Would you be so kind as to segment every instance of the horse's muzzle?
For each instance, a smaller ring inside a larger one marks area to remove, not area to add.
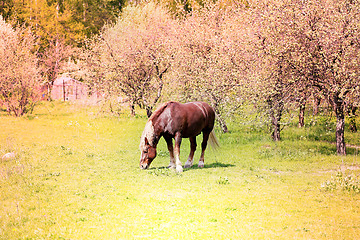
[[[143,170],[148,169],[149,165],[146,163],[142,164],[140,164],[140,168],[143,169]]]

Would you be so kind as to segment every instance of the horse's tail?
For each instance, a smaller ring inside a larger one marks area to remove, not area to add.
[[[214,130],[212,130],[209,136],[209,142],[211,146],[214,150],[217,150],[220,146],[220,145],[216,136]]]

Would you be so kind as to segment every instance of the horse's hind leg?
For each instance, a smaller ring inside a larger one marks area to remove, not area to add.
[[[164,136],[165,141],[166,141],[170,157],[170,161],[169,168],[175,168],[176,166],[175,164],[174,151],[172,139],[171,137],[169,138],[165,138]]]
[[[209,138],[210,132],[203,132],[203,140],[201,145],[202,149],[202,150],[199,162],[198,167],[204,167],[204,155],[207,145],[207,143]]]
[[[191,150],[189,156],[187,160],[187,162],[186,162],[184,167],[186,168],[190,168],[193,164],[194,153],[195,153],[197,145],[196,142],[196,137],[192,137],[190,138],[189,138],[191,146]]]

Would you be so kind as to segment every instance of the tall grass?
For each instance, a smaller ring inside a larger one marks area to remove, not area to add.
[[[353,150],[345,157],[337,157],[331,137],[327,138],[327,126],[320,122],[302,129],[291,125],[283,130],[283,141],[276,143],[272,142],[266,130],[249,125],[240,125],[235,122],[230,123],[230,133],[224,134],[216,131],[221,147],[219,151],[207,150],[204,168],[193,167],[179,174],[166,168],[169,162],[169,156],[164,139],[160,140],[157,157],[149,170],[139,170],[139,140],[146,121],[145,115],[135,118],[123,112],[118,116],[103,115],[96,108],[82,107],[65,103],[45,103],[32,115],[21,118],[13,118],[4,114],[0,116],[0,155],[10,152],[17,153],[14,159],[0,160],[0,239],[277,239],[355,239],[360,237],[359,193],[346,191],[328,191],[322,187],[326,181],[330,181],[340,171],[344,171],[344,175],[358,175],[359,156]],[[185,162],[189,149],[189,141],[183,140],[180,159]],[[359,141],[358,135],[346,132],[348,142],[356,145]],[[199,149],[194,158],[200,159]]]

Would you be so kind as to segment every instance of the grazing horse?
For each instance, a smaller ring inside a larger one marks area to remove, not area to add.
[[[191,151],[184,167],[189,169],[193,164],[193,159],[197,144],[196,143],[196,136],[202,132],[203,134],[202,151],[198,166],[203,168],[204,164],[204,153],[210,136],[210,143],[215,149],[219,144],[213,131],[215,116],[214,110],[207,103],[201,102],[191,102],[183,104],[176,102],[167,102],[155,110],[146,123],[141,139],[140,146],[141,155],[140,162],[140,167],[143,169],[147,169],[156,156],[156,149],[158,142],[161,137],[165,138],[170,155],[170,168],[175,168],[177,172],[182,172],[183,170],[179,157],[182,138],[189,138],[191,145]],[[175,140],[175,147],[173,147],[173,137]]]

